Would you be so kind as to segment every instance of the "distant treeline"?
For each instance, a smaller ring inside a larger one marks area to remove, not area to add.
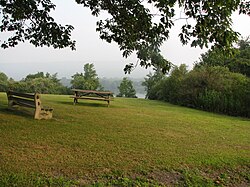
[[[0,91],[3,92],[7,90],[13,90],[21,92],[35,92],[49,94],[72,94],[71,88],[72,86],[71,81],[73,80],[63,77],[62,79],[58,79],[56,74],[52,74],[41,72],[36,73],[27,75],[26,77],[19,81],[15,81],[14,79],[10,78],[8,78],[8,76],[2,72],[0,72]],[[122,81],[122,78],[100,78],[99,81],[101,85],[104,90],[108,90],[112,92],[116,95],[119,93],[118,87]],[[144,85],[142,87],[143,78],[139,79],[130,79],[133,83],[133,85],[135,89],[138,94],[144,95],[146,94]]]
[[[9,78],[2,72],[0,72],[0,91],[15,90],[13,91],[22,92],[35,93],[33,92],[48,94],[66,94],[70,93],[70,88],[63,86],[59,79],[57,78],[57,74],[52,75],[48,73],[39,72],[35,74],[30,74],[26,76],[26,77],[19,81],[15,81],[14,79],[10,78]]]

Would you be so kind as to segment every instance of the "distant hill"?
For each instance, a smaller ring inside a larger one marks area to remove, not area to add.
[[[70,87],[71,87],[71,82],[70,84],[71,79],[67,79],[66,77],[62,77],[60,80],[60,82],[63,86]]]

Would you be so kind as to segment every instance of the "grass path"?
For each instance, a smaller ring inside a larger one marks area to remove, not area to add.
[[[169,184],[169,180],[176,181],[183,180],[187,183],[187,175],[200,182],[198,175],[202,177],[201,182],[205,179],[213,185],[221,173],[225,173],[230,176],[225,183],[249,184],[250,177],[248,173],[250,166],[250,123],[249,119],[224,116],[176,106],[161,102],[141,99],[132,99],[116,98],[108,108],[104,102],[92,101],[82,101],[74,107],[72,100],[68,96],[42,95],[42,103],[54,108],[53,120],[33,120],[31,115],[20,112],[12,112],[7,110],[7,101],[5,93],[0,93],[0,173],[7,173],[7,178],[12,174],[23,174],[28,175],[32,173],[54,178],[61,177],[76,180],[84,180],[79,184],[89,184],[105,175],[119,175],[133,177],[142,175],[146,178],[150,177],[159,184]],[[163,177],[165,171],[169,175]],[[219,179],[219,185],[223,183]],[[171,174],[172,178],[168,178]]]

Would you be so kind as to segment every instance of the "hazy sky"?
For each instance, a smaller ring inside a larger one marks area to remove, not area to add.
[[[94,63],[95,68],[99,77],[121,77],[128,76],[124,74],[123,69],[126,63],[132,62],[136,62],[135,55],[127,59],[122,58],[121,52],[115,43],[109,44],[99,38],[99,34],[95,31],[96,23],[100,18],[93,17],[88,9],[76,4],[73,0],[52,0],[57,5],[56,9],[53,13],[53,15],[58,22],[62,24],[72,24],[75,28],[72,34],[72,38],[76,41],[76,51],[71,51],[69,48],[60,50],[46,47],[35,47],[27,42],[19,44],[16,48],[0,49],[0,71],[17,80],[23,78],[28,74],[40,71],[52,73],[58,73],[58,77],[65,77],[69,78],[77,72],[82,72],[84,63]],[[176,65],[184,63],[188,65],[191,68],[194,62],[197,61],[201,53],[205,53],[206,49],[192,48],[188,46],[182,46],[179,40],[178,35],[180,31],[180,27],[183,23],[182,20],[174,23],[176,25],[171,32],[170,38],[162,47],[162,55]],[[249,16],[239,16],[235,14],[233,17],[234,23],[233,28],[245,37],[250,35],[250,21]],[[148,74],[150,70],[146,70],[138,66],[129,76],[130,77],[141,78]],[[0,33],[0,40],[6,39],[6,34]]]

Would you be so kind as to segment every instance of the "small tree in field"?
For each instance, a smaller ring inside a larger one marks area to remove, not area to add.
[[[99,78],[98,77],[95,69],[94,68],[94,64],[90,63],[88,63],[84,65],[84,74],[82,73],[77,73],[71,77],[73,78],[71,82],[73,88],[75,88],[87,90],[94,90],[101,89],[101,86],[99,82]]]
[[[120,93],[116,96],[121,97],[136,98],[137,96],[136,97],[136,92],[134,88],[131,80],[128,80],[128,78],[123,78],[122,82],[121,82],[119,87],[118,85],[119,92]]]

